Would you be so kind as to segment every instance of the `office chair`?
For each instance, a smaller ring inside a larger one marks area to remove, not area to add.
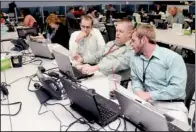
[[[194,95],[195,89],[195,64],[186,64],[187,72],[187,79],[186,92],[185,103],[184,101],[186,108],[187,106],[188,111],[189,111],[193,95]]]
[[[108,36],[109,41],[115,40],[116,33],[116,29],[114,25],[106,24],[105,25]]]
[[[81,29],[80,26],[79,22],[76,20],[78,19],[66,18],[66,20],[68,28],[77,29]]]

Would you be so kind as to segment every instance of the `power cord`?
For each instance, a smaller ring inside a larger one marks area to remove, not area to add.
[[[79,123],[88,125],[89,127],[88,131],[89,130],[95,131],[96,129],[90,125],[90,123],[86,121],[82,118],[77,119],[79,118],[75,117],[73,113],[66,108],[66,106],[60,103],[56,103],[52,104],[46,103],[46,105],[60,105],[61,106],[72,115],[72,117],[76,119],[76,121],[72,122],[68,127],[66,131],[68,131],[69,128],[76,123],[78,123],[79,120]],[[81,120],[82,119],[84,120]]]
[[[118,117],[119,123],[116,129],[111,128],[109,124],[108,123],[108,128],[113,131],[118,131],[119,128],[121,124],[121,119],[119,118]]]
[[[10,106],[11,105],[15,105],[19,104],[19,109],[16,113],[12,114],[8,113],[10,114],[1,114],[1,116],[14,116],[19,115],[17,114],[21,111],[22,103],[23,102],[19,102],[9,103],[8,101],[8,104],[0,104],[2,105],[6,105]],[[9,102],[9,99],[8,100]]]
[[[52,110],[47,110],[41,113],[40,112],[43,105],[46,106],[47,109],[47,105],[46,104],[42,104],[39,109],[38,114],[39,115],[41,115],[48,112],[51,112],[60,123],[60,131],[63,131],[61,130],[62,128],[63,127],[69,127],[65,125],[62,125],[62,122],[61,121]]]

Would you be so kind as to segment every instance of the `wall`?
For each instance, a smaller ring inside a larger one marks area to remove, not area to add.
[[[142,2],[134,1],[129,2],[123,1],[98,1],[82,2],[65,2],[59,1],[61,2],[55,1],[45,2],[41,1],[35,2],[37,1],[32,2],[31,0],[31,2],[23,1],[24,2],[20,1],[21,2],[17,1],[16,1],[15,4],[16,2],[17,7],[35,7],[50,6],[63,6],[78,5],[92,5],[107,4],[153,4],[153,2],[149,2],[141,1]],[[12,1],[9,2],[7,1],[3,1],[2,3],[1,1],[1,8],[8,8],[8,4]]]

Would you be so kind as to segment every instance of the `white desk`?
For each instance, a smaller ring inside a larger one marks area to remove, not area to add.
[[[24,78],[12,84],[11,87],[8,87],[9,93],[9,102],[12,103],[18,101],[22,101],[22,107],[20,113],[16,116],[11,117],[12,123],[13,131],[60,131],[60,126],[59,122],[50,111],[42,115],[38,115],[39,107],[40,109],[40,104],[35,94],[36,93],[28,92],[27,88],[29,80],[28,78]],[[13,68],[5,71],[1,73],[2,82],[5,81],[9,83],[17,79],[25,76],[29,76],[37,72],[37,65],[33,64],[24,65],[20,68]],[[96,92],[109,99],[109,93],[108,80],[106,76],[99,72],[96,72],[94,76],[82,82],[83,85],[89,88],[95,88]],[[48,109],[53,111],[60,120],[62,124],[67,126],[75,120],[63,107],[59,105],[53,106],[47,106]],[[10,126],[9,117],[5,116],[1,116],[2,123],[1,128],[2,131],[10,131]],[[88,129],[88,125],[83,125],[78,123],[73,125],[69,130],[79,130],[84,131]],[[43,66],[47,69],[52,68],[57,66],[50,60],[43,59]],[[11,42],[5,42],[0,44],[4,46],[4,50],[8,51],[10,47]],[[65,100],[58,101],[50,100],[49,103],[57,103],[68,104],[70,100]],[[1,106],[1,114],[8,114],[8,106]],[[127,131],[134,131],[135,127],[131,124],[127,122]],[[115,129],[118,125],[119,121],[117,120],[110,124],[110,128],[111,127]],[[124,93],[133,96],[133,94],[127,90],[121,87],[120,90]],[[11,106],[11,113],[16,113],[18,109],[18,106]],[[69,106],[65,106],[78,118],[82,116],[73,111],[71,109]],[[123,130],[124,124],[121,119],[121,124],[119,130]],[[98,129],[101,127],[96,124],[91,125]],[[33,81],[30,86],[30,89],[34,90]],[[45,111],[46,107],[42,106],[41,112]],[[104,129],[110,130],[107,125]],[[7,100],[1,103],[7,104]],[[65,126],[62,130],[66,130]]]
[[[177,46],[191,50],[195,51],[195,33],[191,34],[193,35],[188,36],[182,35],[178,35],[178,34],[171,31],[171,29],[164,30],[158,29],[156,29],[156,40],[159,42],[165,43],[165,44]]]
[[[28,78],[24,78],[12,84],[10,88],[8,86],[9,92],[9,101],[10,103],[18,101],[22,101],[22,107],[20,113],[16,116],[11,117],[12,121],[13,130],[16,131],[60,131],[60,126],[59,122],[50,111],[42,115],[38,115],[39,107],[40,109],[40,104],[35,94],[36,93],[28,92],[27,88],[29,80]],[[6,82],[9,83],[17,79],[22,77],[27,76],[34,74],[37,70],[37,65],[33,64],[24,65],[20,68],[15,68],[9,69],[1,73],[2,82],[5,81],[4,77],[6,76]],[[109,94],[108,81],[106,76],[99,72],[97,72],[94,76],[84,81],[81,83],[89,88],[94,88],[97,92],[109,99]],[[48,110],[49,109],[53,110],[57,117],[61,120],[62,124],[67,126],[75,120],[63,107],[59,105],[54,106],[48,106]],[[10,126],[9,117],[5,116],[1,116],[2,123],[1,128],[2,131],[10,130]],[[72,126],[69,130],[80,130],[84,131],[88,129],[88,126],[77,123]],[[56,67],[51,60],[44,60],[42,65],[47,69],[51,68]],[[69,99],[65,100],[57,101],[52,100],[48,103],[54,103],[59,102],[63,104],[69,104]],[[1,106],[1,113],[8,113],[8,106]],[[119,121],[117,120],[110,124],[110,127],[115,129],[118,125]],[[136,128],[131,124],[127,122],[127,130],[132,131]],[[11,113],[17,112],[19,106],[11,106]],[[71,109],[68,105],[67,107],[77,118],[81,117],[80,115],[73,111]],[[4,42],[4,50],[8,50],[10,42]],[[123,130],[124,128],[123,120],[121,120],[121,125],[119,130]],[[101,127],[94,123],[93,126],[98,129]],[[30,89],[34,89],[33,81],[30,86]],[[46,109],[43,105],[41,112],[45,111]],[[105,129],[110,130],[106,125]],[[5,104],[8,101],[1,102]],[[65,126],[62,130],[66,130]]]

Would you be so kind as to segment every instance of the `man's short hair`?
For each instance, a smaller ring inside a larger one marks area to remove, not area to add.
[[[73,7],[69,7],[69,12],[74,9]]]
[[[93,20],[91,16],[87,15],[83,15],[82,17],[81,15],[81,22],[83,19],[86,20],[91,21],[92,27],[93,25]]]
[[[136,36],[141,39],[142,37],[146,36],[149,42],[149,43],[154,44],[156,44],[156,37],[155,30],[153,26],[149,24],[141,24],[137,26],[133,32],[134,33],[136,33]]]
[[[120,20],[117,22],[117,24],[122,23],[127,23],[128,24],[128,28],[129,30],[133,30],[133,28],[134,28],[132,23],[128,18],[124,18]]]

